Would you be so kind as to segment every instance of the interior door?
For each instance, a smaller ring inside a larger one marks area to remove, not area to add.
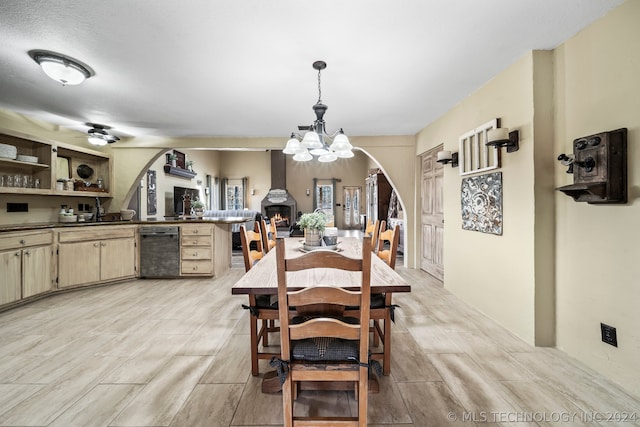
[[[436,162],[436,153],[442,150],[442,144],[426,153],[421,158],[421,261],[420,268],[440,280],[444,280],[443,249],[444,221],[443,202],[443,164]]]
[[[343,208],[344,212],[344,229],[357,229],[361,228],[360,217],[361,191],[361,187],[357,186],[352,187],[348,186],[344,186],[344,204]]]

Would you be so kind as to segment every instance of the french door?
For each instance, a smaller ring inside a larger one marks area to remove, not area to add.
[[[361,187],[357,186],[344,186],[344,204],[343,208],[344,212],[344,229],[357,229],[361,228],[360,217],[361,191]]]

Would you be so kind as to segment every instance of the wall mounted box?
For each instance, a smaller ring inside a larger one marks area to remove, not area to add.
[[[571,197],[576,201],[597,204],[622,204],[627,203],[627,129],[623,128],[614,131],[604,132],[580,138],[573,141],[573,153],[575,160],[573,166],[573,172],[574,184],[556,188]]]

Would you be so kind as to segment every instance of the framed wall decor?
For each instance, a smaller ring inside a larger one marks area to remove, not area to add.
[[[157,206],[156,183],[156,170],[148,170],[147,173],[147,215],[157,215]]]
[[[487,136],[487,131],[498,127],[498,119],[494,119],[467,132],[459,137],[459,175],[466,175],[496,169],[500,167],[500,151],[497,147],[486,146]]]
[[[503,221],[502,204],[503,206],[502,193],[502,172],[496,172],[478,176],[463,178],[461,185],[462,228],[465,230],[477,231],[491,234],[502,235]]]
[[[184,169],[186,169],[186,155],[183,153],[176,150],[173,150],[173,154],[177,156],[176,163],[176,167]]]

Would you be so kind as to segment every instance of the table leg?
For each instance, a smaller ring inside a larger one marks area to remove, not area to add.
[[[383,359],[383,373],[385,376],[390,374],[391,366],[391,315],[392,293],[388,291],[385,295],[385,309],[383,350],[384,354]]]
[[[258,318],[249,312],[250,332],[251,360],[251,370],[253,376],[259,376],[258,355]],[[256,296],[252,294],[249,294],[249,307],[256,307]]]

